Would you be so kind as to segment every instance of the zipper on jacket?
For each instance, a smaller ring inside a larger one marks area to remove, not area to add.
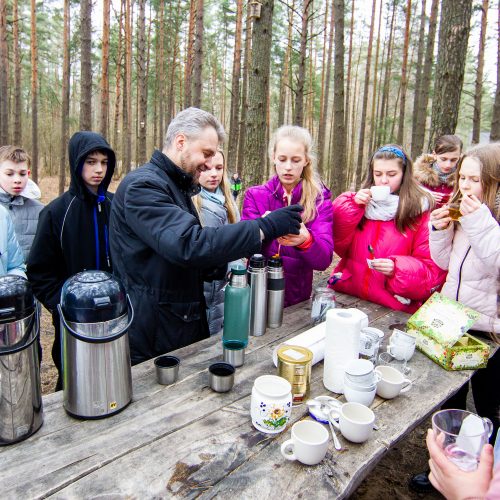
[[[96,255],[96,269],[99,270],[100,268],[100,260],[99,239],[98,229],[97,212],[95,206],[93,210],[93,211],[95,239]]]
[[[458,302],[459,301],[458,296],[459,298],[459,293],[461,284],[462,274],[462,269],[465,261],[471,249],[471,247],[470,245],[461,263],[459,270],[458,282],[456,294],[456,299],[454,299]]]
[[[110,256],[109,251],[109,242],[108,229],[106,224],[105,223],[104,228],[105,245],[107,264],[110,270],[111,268]]]

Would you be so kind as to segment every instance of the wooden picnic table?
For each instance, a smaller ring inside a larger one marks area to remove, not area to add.
[[[276,435],[263,434],[252,426],[249,409],[252,385],[257,375],[277,373],[272,358],[273,347],[310,327],[310,304],[305,302],[286,309],[282,327],[250,339],[244,366],[237,369],[234,388],[225,394],[214,393],[207,385],[207,366],[221,358],[222,348],[220,334],[174,352],[181,360],[179,379],[173,386],[161,386],[156,383],[153,361],[149,361],[133,367],[133,402],[119,414],[105,419],[84,421],[68,417],[63,408],[62,391],[43,397],[45,419],[42,429],[22,443],[0,448],[0,489],[3,498],[91,498],[108,496],[114,498],[156,498],[183,497],[256,498],[312,496],[316,498],[345,498],[353,492],[387,450],[417,426],[470,378],[472,371],[447,372],[418,351],[410,362],[413,389],[395,399],[386,401],[377,397],[372,405],[379,428],[365,444],[351,444],[339,435],[345,450],[337,453],[331,444],[326,457],[320,465],[310,467],[284,460],[279,445],[289,438],[291,424],[308,416],[307,406],[293,407],[291,423],[284,432]],[[393,325],[404,323],[409,315],[349,296],[337,294],[337,307],[356,307],[368,313],[370,324],[385,331],[384,346]],[[322,384],[323,363],[318,363],[312,370],[311,397],[329,393]]]

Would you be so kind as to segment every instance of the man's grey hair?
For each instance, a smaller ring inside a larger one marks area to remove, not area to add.
[[[176,136],[182,132],[187,138],[191,139],[201,134],[204,129],[211,127],[215,129],[220,143],[224,142],[225,138],[225,132],[221,123],[211,114],[206,111],[194,107],[190,107],[178,113],[170,123],[166,132],[164,142],[164,147],[167,148],[171,146]]]

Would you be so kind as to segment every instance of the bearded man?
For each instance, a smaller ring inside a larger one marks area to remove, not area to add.
[[[290,234],[299,234],[302,207],[296,205],[276,210],[263,218],[245,221],[216,228],[202,226],[190,197],[199,192],[199,174],[210,167],[212,159],[225,135],[222,125],[209,113],[196,108],[189,108],[180,112],[170,124],[167,130],[162,151],[155,151],[150,161],[127,175],[120,184],[113,199],[110,221],[110,244],[115,273],[122,281],[131,299],[135,314],[129,333],[132,365],[209,337],[203,288],[204,281],[223,278],[228,262],[260,252],[262,241]]]

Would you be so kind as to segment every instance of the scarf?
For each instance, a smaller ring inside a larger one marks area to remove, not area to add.
[[[220,187],[217,187],[216,191],[215,192],[211,192],[202,187],[201,186],[200,196],[205,199],[209,200],[221,206],[224,206],[225,202],[225,197]]]
[[[457,167],[456,166],[448,173],[443,173],[439,168],[436,162],[435,161],[432,165],[432,169],[435,171],[438,176],[439,179],[442,184],[446,184],[448,181],[449,177],[453,175],[455,172]]]
[[[365,218],[372,220],[377,220],[388,221],[394,219],[398,208],[399,202],[399,196],[391,194],[384,200],[379,201],[375,201],[372,199],[365,209]]]

